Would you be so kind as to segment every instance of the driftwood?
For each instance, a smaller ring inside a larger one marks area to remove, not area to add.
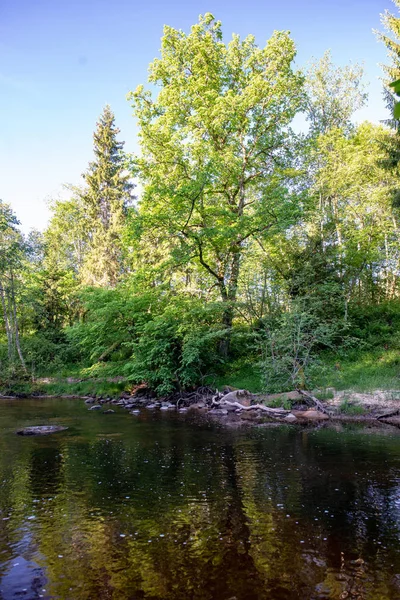
[[[316,406],[318,410],[327,415],[330,417],[331,416],[329,412],[317,398],[311,394],[300,389],[296,390],[306,399],[306,401],[312,402],[314,406]]]
[[[400,409],[396,409],[378,416],[375,418],[378,420],[389,418],[393,416],[399,415]]]
[[[216,401],[214,398],[211,405],[219,407],[228,406],[232,406],[240,410],[246,411],[253,410],[260,410],[266,413],[272,417],[279,418],[287,416],[290,412],[290,411],[283,409],[266,407],[265,405],[259,404],[247,406],[242,405],[238,402],[225,401],[222,397],[222,401]]]

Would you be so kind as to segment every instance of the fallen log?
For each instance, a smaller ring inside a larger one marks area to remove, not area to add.
[[[307,400],[313,403],[318,409],[320,411],[330,417],[331,416],[329,412],[317,398],[311,394],[303,390],[299,389],[297,391]]]
[[[385,419],[390,417],[398,415],[400,411],[400,409],[396,409],[389,412],[387,412],[376,417],[377,420]]]
[[[281,418],[286,416],[291,412],[285,409],[275,408],[271,408],[261,404],[257,404],[248,406],[243,405],[238,402],[232,402],[223,400],[219,402],[213,399],[212,404],[214,406],[222,407],[225,406],[233,406],[240,410],[246,411],[255,410],[260,410],[266,413],[272,417]]]

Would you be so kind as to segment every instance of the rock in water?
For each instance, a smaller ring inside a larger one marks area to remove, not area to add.
[[[92,410],[90,411],[97,410],[101,410],[102,408],[102,406],[100,405],[93,405],[95,406],[91,406],[88,410]]]
[[[33,426],[31,427],[27,427],[16,432],[19,435],[31,436],[34,435],[46,435],[66,430],[68,429],[68,427],[60,426]]]

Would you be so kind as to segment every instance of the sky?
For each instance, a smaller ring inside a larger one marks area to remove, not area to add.
[[[300,68],[314,57],[319,58],[327,49],[331,49],[333,62],[338,65],[357,62],[363,63],[369,95],[369,104],[356,115],[357,122],[366,119],[376,122],[388,116],[382,99],[379,64],[386,61],[385,47],[377,41],[371,29],[381,29],[380,15],[386,9],[397,11],[390,0],[245,0],[151,0],[0,0],[0,199],[12,206],[25,231],[45,228],[49,217],[49,201],[66,196],[64,184],[78,185],[92,155],[92,137],[97,119],[106,103],[111,105],[127,151],[137,152],[137,131],[131,107],[126,99],[127,93],[146,81],[148,65],[159,53],[162,31],[165,24],[188,32],[200,15],[210,11],[222,24],[225,40],[229,40],[233,32],[241,35],[254,34],[259,45],[264,45],[274,30],[290,30],[299,51],[295,62]]]

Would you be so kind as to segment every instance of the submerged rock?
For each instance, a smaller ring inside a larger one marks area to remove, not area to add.
[[[92,406],[92,407],[87,410],[89,410],[93,411],[94,410],[101,410],[102,408],[102,406],[100,405],[96,405]]]
[[[103,411],[103,414],[114,414],[115,412],[114,410],[110,409]]]
[[[66,430],[68,429],[68,427],[60,426],[32,426],[28,427],[15,431],[19,435],[29,436],[38,435],[46,435]]]

